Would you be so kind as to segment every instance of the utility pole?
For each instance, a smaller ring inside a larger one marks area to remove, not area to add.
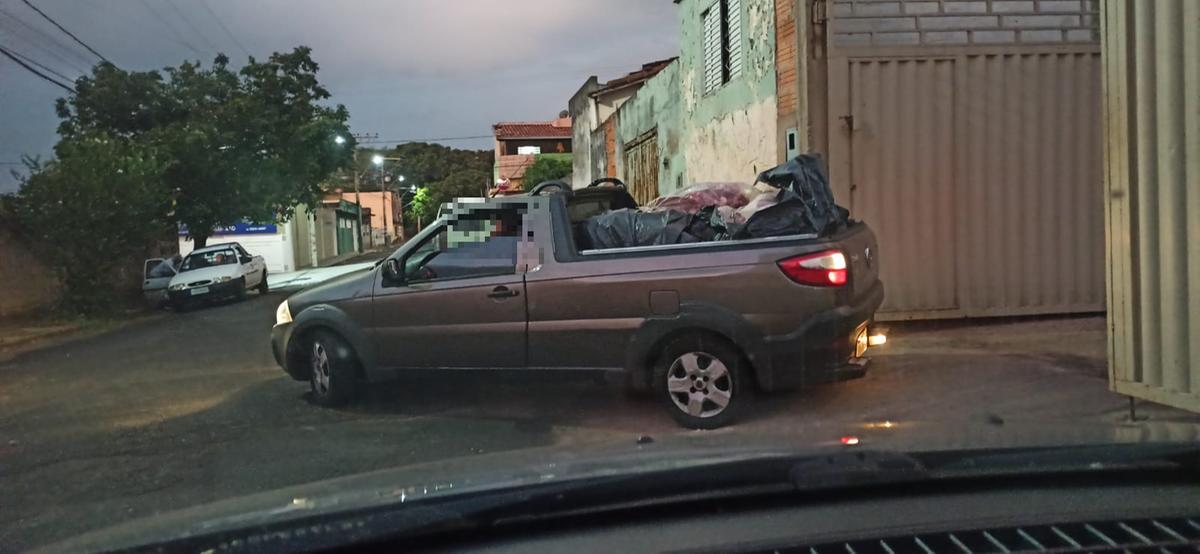
[[[367,140],[374,140],[378,139],[378,133],[356,133],[351,136],[357,141],[353,153],[354,166],[352,170],[353,178],[353,183],[358,211],[358,227],[356,231],[358,239],[358,249],[359,253],[365,252],[365,248],[362,231],[363,227],[363,211],[361,199],[361,192],[359,183],[360,179],[357,167],[358,157],[358,151],[357,142]]]

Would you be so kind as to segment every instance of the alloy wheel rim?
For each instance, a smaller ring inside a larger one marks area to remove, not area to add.
[[[692,417],[709,418],[718,415],[726,410],[734,392],[731,374],[723,362],[714,356],[704,352],[688,352],[675,359],[667,373],[667,391],[674,405],[684,413]]]
[[[323,344],[319,342],[315,342],[313,347],[312,358],[312,371],[314,388],[317,393],[323,395],[329,391],[330,375],[330,364],[328,354]]]

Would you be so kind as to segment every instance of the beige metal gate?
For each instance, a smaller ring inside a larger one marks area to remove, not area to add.
[[[1164,0],[1152,2],[1104,1],[1104,57],[1107,219],[1109,254],[1109,340],[1110,386],[1116,392],[1200,412],[1200,3],[1193,0]]]
[[[881,318],[891,319],[992,316],[1103,311],[1104,306],[1102,201],[1100,167],[1098,53],[1086,51],[1009,53],[899,58],[848,58],[849,99],[840,125],[844,139],[831,144],[832,161],[844,160],[851,210],[878,230],[883,274],[888,291]]]
[[[624,167],[626,178],[625,180],[631,194],[639,205],[646,204],[658,196],[659,158],[657,135],[657,130],[653,130],[624,145],[625,154]]]
[[[830,178],[837,198],[877,230],[887,295],[880,319],[944,318],[1103,311],[1104,307],[1104,242],[1100,134],[1100,61],[1095,4],[1087,2],[955,2],[952,10],[949,2],[823,0],[810,3],[809,102],[815,148],[828,154]]]
[[[953,165],[944,160],[954,143],[954,68],[952,60],[853,60],[850,66],[851,112],[844,123],[852,131],[850,207],[855,216],[871,223],[886,259],[880,274],[888,288],[882,312],[953,310],[958,308],[955,270],[954,191]]]

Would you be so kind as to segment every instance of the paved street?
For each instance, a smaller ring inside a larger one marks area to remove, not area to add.
[[[367,401],[347,410],[323,410],[306,402],[307,385],[290,380],[274,365],[266,343],[280,294],[181,314],[167,314],[101,335],[30,353],[0,365],[0,551],[20,550],[132,518],[234,496],[375,469],[517,448],[682,433],[656,403],[586,379],[533,376],[458,375],[407,380],[372,390]],[[986,326],[895,325],[888,345],[879,349],[867,379],[790,394],[765,396],[742,424],[718,433],[747,433],[832,422],[877,420],[1062,419],[1120,420],[1127,417],[1126,399],[1106,392],[1103,318],[1037,320]],[[1138,414],[1157,419],[1197,420],[1193,415],[1143,404]]]

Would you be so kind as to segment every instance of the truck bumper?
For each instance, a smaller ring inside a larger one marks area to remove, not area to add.
[[[865,374],[868,359],[861,356],[865,342],[869,323],[883,300],[884,292],[882,283],[877,283],[872,289],[861,296],[856,303],[817,314],[799,329],[789,334],[764,337],[763,342],[765,353],[755,357],[755,367],[760,387],[766,390],[778,390],[857,378]]]
[[[274,326],[271,333],[271,346],[273,355],[277,364],[294,379],[300,381],[305,381],[309,379],[309,375],[301,370],[301,364],[295,363],[289,363],[289,359],[294,362],[295,355],[289,356],[289,350],[294,328],[293,322]]]
[[[208,292],[198,295],[191,294],[192,289],[186,289],[179,291],[168,291],[168,297],[170,302],[174,304],[186,302],[202,302],[214,299],[227,297],[235,295],[239,286],[244,286],[240,280],[235,280],[227,282],[207,285]]]

